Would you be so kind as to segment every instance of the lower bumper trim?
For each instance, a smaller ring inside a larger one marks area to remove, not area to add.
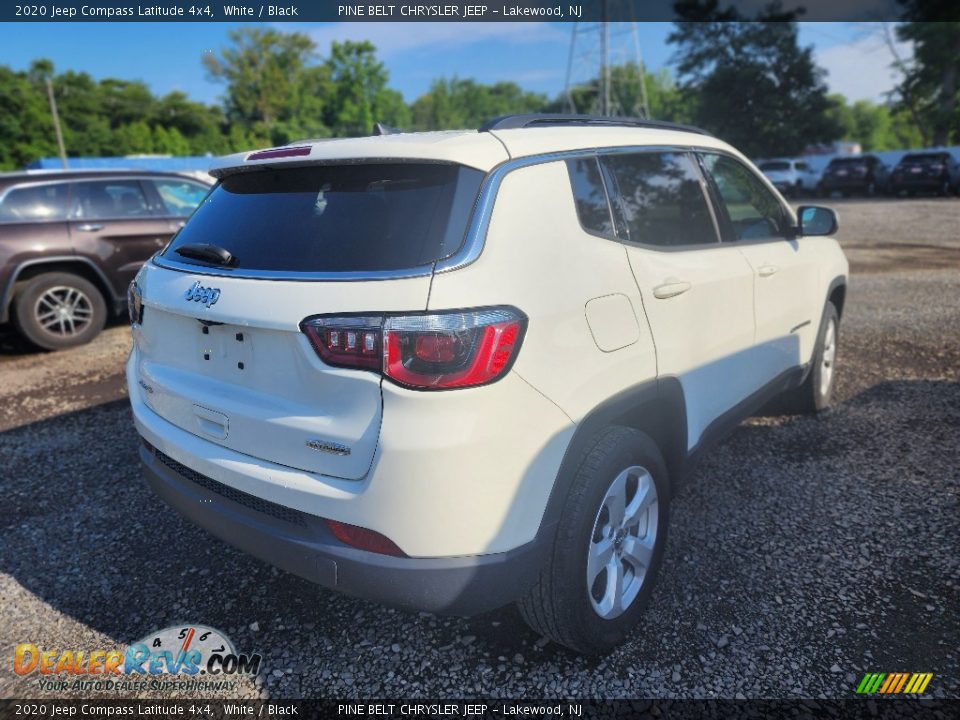
[[[322,519],[241,492],[198,473],[167,456],[140,447],[140,455],[148,483],[161,498],[189,520],[228,543],[260,559],[327,588],[404,609],[463,616],[474,615],[501,607],[519,598],[533,585],[551,547],[542,528],[535,541],[505,553],[447,558],[399,558],[354,549],[335,540]]]

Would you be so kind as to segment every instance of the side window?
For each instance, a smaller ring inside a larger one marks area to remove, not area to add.
[[[68,194],[68,185],[64,183],[56,183],[13,188],[7,193],[0,204],[0,222],[10,222],[62,220],[67,216]]]
[[[605,162],[615,178],[630,241],[660,247],[678,247],[719,242],[702,186],[699,173],[690,156],[684,153],[637,153],[604,157]]]
[[[567,166],[577,213],[582,226],[587,232],[607,237],[615,236],[607,194],[603,183],[597,158],[596,157],[568,160]]]
[[[805,162],[797,162],[795,167],[799,170],[803,171],[807,171],[810,169],[808,164]]]
[[[74,187],[71,217],[75,219],[119,219],[148,217],[151,212],[139,180],[116,179],[112,180],[77,182]]]
[[[739,240],[749,240],[769,238],[783,238],[787,233],[788,223],[786,214],[778,199],[754,173],[736,159],[721,155],[704,154],[704,163],[717,189],[735,238]]]
[[[171,179],[158,179],[152,181],[162,201],[161,213],[177,217],[185,217],[190,215],[210,190],[207,186],[187,180]]]

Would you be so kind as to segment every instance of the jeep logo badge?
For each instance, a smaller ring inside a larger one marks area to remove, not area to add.
[[[198,280],[187,291],[185,295],[185,300],[199,302],[209,308],[216,303],[220,295],[220,289],[216,288],[209,288],[203,287]]]

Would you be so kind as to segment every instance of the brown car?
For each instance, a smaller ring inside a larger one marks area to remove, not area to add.
[[[12,322],[22,336],[43,349],[54,350],[86,343],[99,333],[110,315],[124,311],[127,287],[142,264],[167,243],[209,191],[209,185],[184,175],[134,171],[62,171],[53,172],[0,174],[0,322]]]

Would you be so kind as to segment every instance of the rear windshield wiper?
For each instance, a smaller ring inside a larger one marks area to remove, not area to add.
[[[175,252],[184,257],[203,261],[212,264],[224,266],[229,266],[235,264],[236,258],[226,249],[216,245],[201,243],[194,243],[190,244],[185,244],[175,248]]]

